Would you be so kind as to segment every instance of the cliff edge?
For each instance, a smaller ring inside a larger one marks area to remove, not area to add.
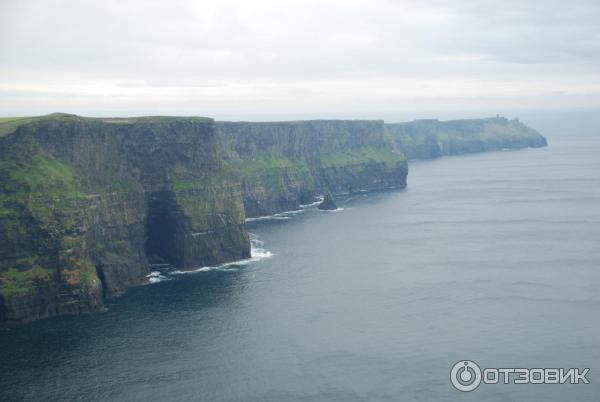
[[[22,322],[44,317],[93,311],[102,307],[105,299],[117,296],[127,287],[144,283],[148,270],[148,259],[156,259],[181,267],[209,265],[250,257],[250,247],[238,178],[224,166],[221,148],[213,119],[157,117],[120,119],[95,119],[63,114],[55,114],[37,118],[0,122],[0,181],[2,188],[0,199],[0,322]]]
[[[385,124],[396,145],[409,159],[429,159],[441,156],[480,152],[507,149],[534,148],[547,146],[547,140],[535,130],[525,125],[517,119],[510,120],[501,116],[494,118],[458,120],[447,121],[431,120],[416,120],[412,122]]]
[[[248,122],[216,122],[223,139],[228,164],[241,177],[243,198],[247,217],[257,217],[297,209],[302,205],[316,202],[317,196],[330,192],[334,194],[346,194],[362,191],[370,191],[405,187],[408,170],[406,158],[394,145],[385,128],[383,121],[337,120],[315,120],[305,121],[252,123]]]

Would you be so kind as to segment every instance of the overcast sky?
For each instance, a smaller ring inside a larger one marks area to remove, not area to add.
[[[491,1],[317,0],[299,1],[271,0],[248,0],[242,1],[128,0],[0,0],[0,115],[29,115],[60,111],[89,115],[191,114],[227,118],[316,115],[329,117],[410,111],[447,110],[503,110],[514,108],[600,107],[600,0]]]

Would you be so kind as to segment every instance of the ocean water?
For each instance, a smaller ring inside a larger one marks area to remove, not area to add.
[[[302,212],[247,223],[254,240],[254,260],[188,274],[163,271],[152,285],[132,289],[101,314],[51,319],[0,332],[0,400],[247,401],[587,401],[600,399],[600,124],[589,114],[574,119],[571,115],[551,113],[526,116],[522,119],[548,136],[549,148],[450,157],[411,164],[408,189],[357,196],[341,201],[341,211],[328,212],[307,208]],[[527,385],[483,384],[470,394],[454,390],[449,381],[451,365],[462,359],[474,360],[482,367],[588,367],[590,384],[566,385]]]

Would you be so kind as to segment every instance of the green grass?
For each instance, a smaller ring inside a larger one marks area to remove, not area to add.
[[[62,269],[61,273],[62,281],[72,287],[97,285],[99,281],[96,271],[95,265],[87,257],[78,256],[78,258],[73,258],[69,261],[70,265],[68,269]]]
[[[25,119],[29,119],[31,117],[0,117],[0,124],[4,124],[6,123],[13,122]]]
[[[0,137],[2,137],[12,133],[20,126],[27,123],[34,122],[40,119],[40,117],[20,117],[16,118],[0,118]]]
[[[76,119],[81,117],[72,114],[58,113],[54,113],[52,114],[39,116],[21,117],[8,117],[0,118],[0,137],[2,137],[14,133],[18,127],[27,124],[45,121],[54,120],[58,120],[62,121]]]
[[[212,123],[214,120],[211,118],[206,117],[190,116],[144,116],[142,117],[112,118],[100,118],[94,119],[107,123],[124,124],[147,123],[174,123],[178,122],[199,123]]]
[[[74,287],[86,285],[94,285],[98,283],[98,279],[95,266],[85,252],[86,248],[85,238],[78,236],[71,236],[65,235],[61,240],[59,256],[60,271],[62,282],[70,286]]]
[[[273,169],[293,169],[301,171],[308,171],[308,166],[305,160],[292,160],[272,152],[262,152],[254,155],[251,158],[240,160],[230,162],[231,168],[239,174],[249,176]]]
[[[335,153],[323,155],[320,158],[321,162],[325,167],[336,166],[341,166],[374,162],[385,162],[389,167],[393,167],[405,161],[404,156],[400,153],[393,152],[391,149],[382,149],[370,147],[362,148]]]
[[[56,212],[68,210],[73,200],[81,199],[82,195],[71,166],[55,159],[44,157],[37,155],[25,161],[6,160],[0,162],[0,177],[8,178],[0,186],[0,218],[4,219],[4,224],[8,225],[8,221],[18,222],[20,214],[19,205],[24,206],[38,218],[53,221]]]
[[[192,172],[182,166],[175,166],[170,172],[171,181],[174,190],[183,190],[198,189],[221,186],[235,176],[235,172],[228,166],[223,166],[217,171],[208,173],[204,175],[200,176],[196,172]]]
[[[20,169],[16,169],[11,172],[11,178],[18,182],[27,184],[30,193],[42,195],[51,198],[79,198],[81,195],[71,166],[57,160],[36,155],[24,166]]]
[[[211,123],[215,121],[211,118],[192,116],[149,116],[139,117],[117,118],[95,118],[83,117],[71,114],[61,113],[54,113],[49,115],[25,117],[4,117],[0,118],[0,137],[14,133],[18,127],[26,124],[51,120],[71,120],[76,119],[118,124],[153,123],[174,123],[178,122],[199,123]]]
[[[309,165],[313,164],[312,160],[304,159],[288,159],[276,153],[262,152],[255,155],[251,158],[230,162],[231,168],[239,174],[248,177],[262,174],[271,170],[284,169],[288,169],[300,172],[310,172]],[[398,163],[406,162],[404,156],[390,149],[383,149],[372,147],[365,147],[357,149],[334,153],[319,155],[318,160],[323,167],[344,166],[374,162],[384,162],[391,168],[395,167]]]
[[[52,279],[53,274],[53,270],[44,269],[37,265],[33,265],[30,269],[24,270],[19,270],[15,268],[10,268],[0,273],[0,293],[6,296],[13,295],[20,295],[29,293],[37,283],[48,282]]]

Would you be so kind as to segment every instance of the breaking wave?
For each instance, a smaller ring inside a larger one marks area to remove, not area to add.
[[[315,196],[316,201],[312,203],[306,204],[300,204],[299,207],[300,209],[281,212],[276,214],[257,217],[252,217],[246,218],[245,222],[250,222],[266,220],[287,220],[291,219],[291,215],[295,215],[303,212],[308,209],[316,207],[325,200],[323,195]]]
[[[246,222],[260,221],[265,220],[287,220],[292,219],[288,216],[281,215],[284,213],[280,213],[280,214],[271,215],[258,217],[254,217],[246,218]]]
[[[263,259],[272,257],[274,254],[267,250],[263,248],[264,242],[258,239],[256,235],[251,233],[250,236],[251,236],[250,240],[251,244],[251,254],[250,261],[259,261]]]
[[[264,242],[258,238],[257,234],[249,233],[250,237],[251,250],[250,254],[251,254],[250,258],[230,262],[216,266],[205,266],[188,270],[182,270],[176,269],[168,271],[165,275],[177,275],[190,274],[194,273],[215,271],[230,272],[239,270],[240,267],[246,266],[253,262],[257,262],[266,258],[271,258],[274,254],[264,248]]]
[[[301,204],[300,207],[301,208],[303,209],[317,206],[322,202],[324,201],[324,195],[320,195],[315,197],[316,199],[316,201],[312,203],[306,204]]]
[[[327,212],[339,212],[344,210],[344,208],[338,207],[338,208],[331,210],[320,210],[318,211]]]
[[[148,278],[148,283],[152,284],[168,280],[170,279],[161,272],[162,271],[153,271],[148,275],[145,277]]]

